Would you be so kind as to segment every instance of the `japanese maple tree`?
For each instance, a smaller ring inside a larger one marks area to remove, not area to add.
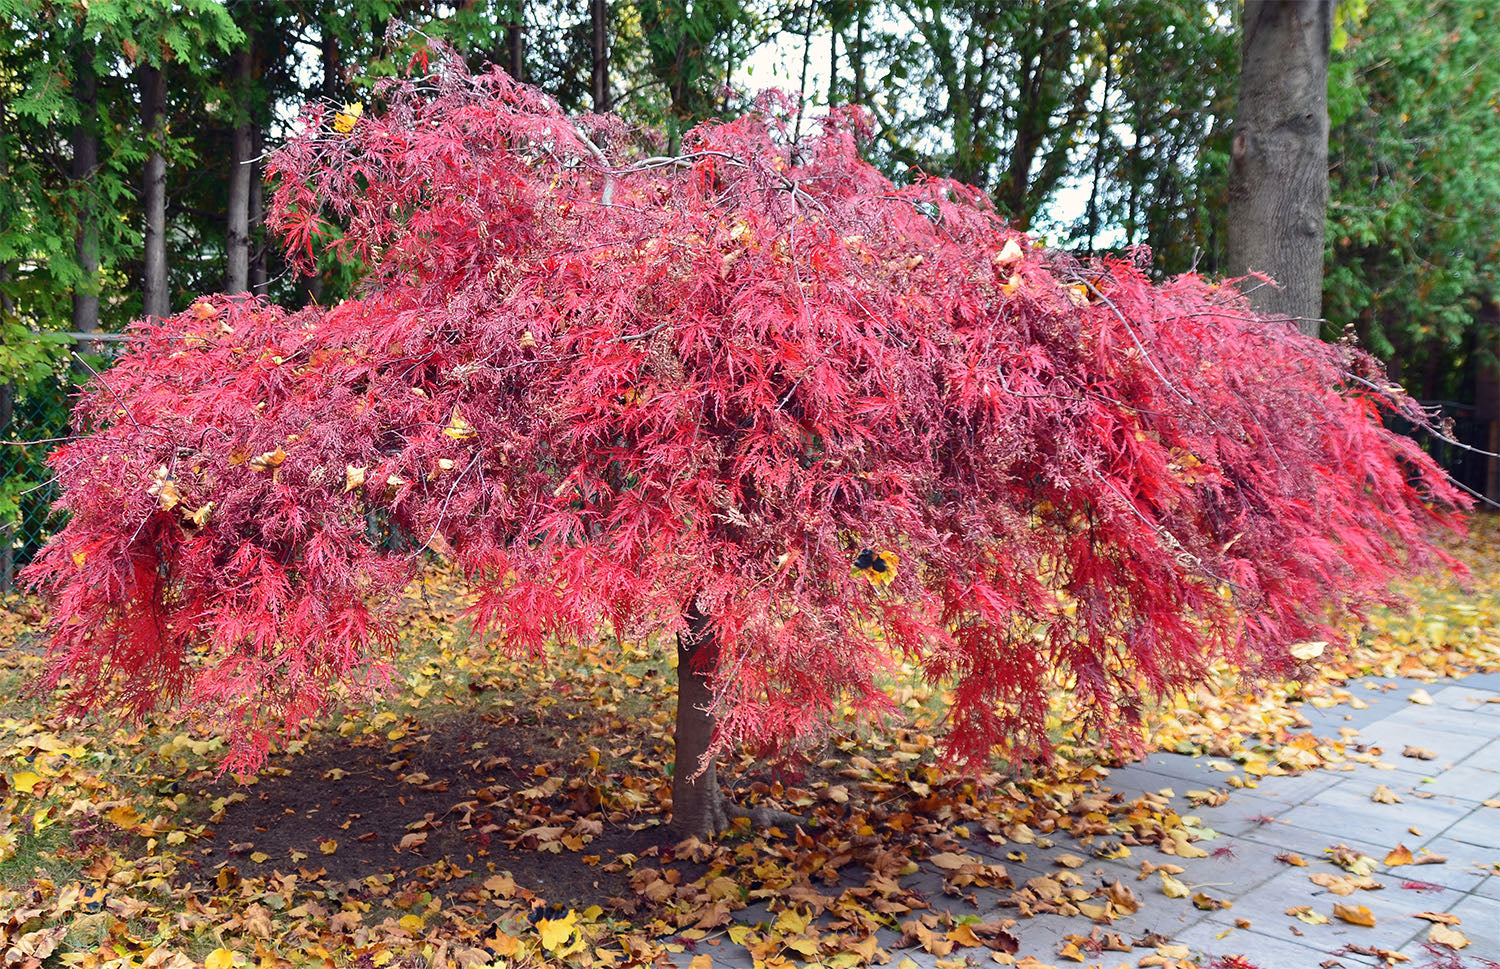
[[[548,642],[595,636],[605,623],[623,638],[676,632],[680,659],[674,821],[683,831],[715,833],[731,815],[712,768],[715,753],[742,743],[769,752],[816,740],[845,702],[874,717],[893,711],[881,675],[903,660],[952,689],[948,756],[973,765],[996,751],[1044,756],[1049,689],[1067,687],[1080,716],[1111,745],[1136,745],[1144,702],[1196,680],[1220,656],[1258,673],[1292,676],[1349,611],[1381,598],[1390,578],[1434,560],[1433,529],[1456,523],[1465,502],[1424,452],[1381,422],[1388,412],[1421,423],[1425,415],[1358,349],[1302,338],[1291,324],[1254,317],[1234,290],[1190,275],[1153,283],[1141,257],[1083,264],[1037,247],[998,218],[978,190],[937,178],[897,187],[858,156],[858,114],[836,111],[814,135],[793,143],[773,98],[743,118],[694,130],[677,158],[641,157],[616,121],[568,117],[538,91],[441,56],[423,76],[384,82],[364,115],[308,107],[301,133],[272,156],[272,225],[303,260],[326,244],[369,268],[356,299],[294,312],[248,298],[208,297],[177,317],[140,322],[129,350],[77,405],[78,437],[52,457],[71,519],[30,572],[53,600],[49,678],[84,709],[113,702],[138,715],[178,700],[219,711],[233,740],[232,768],[254,770],[272,738],[326,708],[333,683],[375,684],[396,645],[396,596],[436,550],[478,591],[471,619],[503,648],[542,656]],[[366,540],[368,511],[386,513],[420,548],[394,552]]]

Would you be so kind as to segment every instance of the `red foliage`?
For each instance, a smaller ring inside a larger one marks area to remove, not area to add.
[[[1107,742],[1133,744],[1142,698],[1195,681],[1218,655],[1269,675],[1295,674],[1291,643],[1334,638],[1339,611],[1379,598],[1390,577],[1432,560],[1431,529],[1456,522],[1464,501],[1422,451],[1381,424],[1382,411],[1422,416],[1366,355],[1254,317],[1234,291],[1191,275],[1153,284],[1140,259],[1079,265],[1010,231],[974,189],[938,179],[898,188],[857,157],[855,116],[835,114],[814,137],[790,145],[777,106],[691,133],[678,160],[601,153],[544,95],[445,60],[427,77],[385,84],[383,105],[341,136],[317,107],[269,167],[278,184],[270,221],[303,256],[330,222],[332,244],[371,268],[356,300],[295,313],[248,299],[215,297],[174,318],[139,324],[134,345],[77,408],[81,437],[54,454],[71,520],[30,573],[54,598],[50,684],[68,679],[81,706],[122,699],[136,713],[179,698],[222,711],[233,726],[235,768],[254,768],[270,734],[322,709],[334,681],[368,683],[395,644],[392,608],[423,556],[377,550],[364,537],[371,508],[454,560],[482,594],[472,618],[512,649],[540,654],[549,639],[593,635],[605,619],[626,637],[679,627],[695,602],[719,636],[719,743],[778,746],[815,736],[844,699],[872,715],[890,709],[879,675],[902,656],[952,687],[950,755],[980,761],[996,746],[1042,754],[1047,686],[1061,677]],[[850,571],[861,548],[897,551],[900,571],[881,587]]]

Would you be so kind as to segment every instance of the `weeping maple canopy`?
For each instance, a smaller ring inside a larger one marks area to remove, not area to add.
[[[29,574],[52,597],[50,687],[65,683],[78,706],[122,705],[139,714],[179,700],[220,712],[233,739],[232,769],[254,770],[272,737],[325,708],[334,683],[376,683],[395,645],[398,594],[436,549],[479,593],[471,620],[504,647],[541,656],[548,641],[596,635],[604,622],[625,638],[705,624],[719,646],[709,670],[716,748],[747,743],[770,749],[815,739],[844,702],[875,716],[891,709],[881,677],[902,660],[952,688],[948,755],[975,763],[995,751],[1045,754],[1047,693],[1060,682],[1107,743],[1134,744],[1143,701],[1196,680],[1220,656],[1263,674],[1296,674],[1295,643],[1333,639],[1345,613],[1380,598],[1390,578],[1434,560],[1433,529],[1455,524],[1465,501],[1423,451],[1381,423],[1385,412],[1423,423],[1423,412],[1360,350],[1302,338],[1290,324],[1256,318],[1233,288],[1188,275],[1153,283],[1142,255],[1083,264],[1033,246],[968,186],[935,178],[897,187],[858,156],[858,114],[839,111],[795,144],[774,99],[738,120],[696,128],[679,158],[642,158],[614,120],[566,117],[551,99],[496,72],[474,77],[450,57],[422,77],[382,82],[378,108],[351,118],[310,106],[301,133],[271,157],[271,225],[303,261],[322,244],[369,267],[355,299],[294,312],[247,297],[208,297],[176,317],[138,323],[131,347],[77,404],[78,436],[52,456],[70,520]],[[421,547],[395,552],[366,540],[368,512],[385,514]],[[887,575],[853,567],[864,549],[887,555]]]

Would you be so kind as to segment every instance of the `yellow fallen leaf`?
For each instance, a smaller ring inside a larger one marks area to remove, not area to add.
[[[1371,800],[1377,803],[1391,804],[1400,803],[1402,799],[1394,792],[1385,785],[1383,784],[1377,786],[1376,790],[1371,794]]]
[[[1471,942],[1468,938],[1457,930],[1440,923],[1432,925],[1427,937],[1428,941],[1437,944],[1456,950],[1466,947]]]
[[[1294,658],[1305,661],[1311,660],[1322,655],[1329,643],[1322,641],[1299,642],[1289,647],[1289,652]]]
[[[1414,863],[1414,858],[1410,850],[1403,844],[1398,844],[1393,850],[1388,853],[1384,860],[1384,864],[1388,867],[1394,867],[1404,865],[1409,865]]]
[[[456,440],[462,440],[474,437],[476,432],[462,415],[459,409],[455,406],[448,423],[443,432],[447,436]]]
[[[421,932],[425,927],[425,920],[421,915],[413,913],[401,917],[398,921],[398,925],[403,929],[413,934]]]
[[[210,501],[195,511],[185,513],[184,516],[188,523],[195,527],[203,527],[206,523],[210,515],[215,503]]]
[[[693,957],[689,964],[689,969],[712,969],[713,963],[712,956],[706,953],[702,953]]]
[[[341,111],[336,112],[333,123],[334,130],[342,135],[351,133],[361,116],[363,111],[362,102],[344,103]]]
[[[204,964],[205,969],[233,969],[235,952],[226,948],[215,948],[206,958]]]
[[[174,479],[165,464],[154,472],[152,481],[147,490],[147,494],[157,499],[160,508],[165,511],[170,511],[178,504],[181,498]]]
[[[1328,924],[1330,920],[1322,914],[1312,910],[1310,906],[1297,906],[1286,910],[1286,914],[1294,916],[1305,923],[1313,925]]]
[[[269,860],[270,856],[266,853],[261,851],[256,851],[251,853],[250,858],[251,861],[257,864],[262,864]]]
[[[1403,749],[1402,756],[1415,759],[1426,760],[1432,760],[1437,758],[1437,753],[1429,749],[1413,745],[1408,745]]]
[[[1182,882],[1164,871],[1159,871],[1163,893],[1172,898],[1187,898],[1191,893],[1188,887]]]
[[[338,843],[336,840],[331,839],[320,842],[319,847],[320,852],[325,855],[332,855],[337,851]]]
[[[1362,905],[1354,905],[1334,904],[1334,916],[1347,923],[1367,927],[1375,927],[1376,919],[1370,910]]]
[[[11,784],[15,789],[23,793],[32,793],[35,787],[42,779],[37,773],[30,771],[21,771],[11,777]]]
[[[1432,705],[1434,701],[1430,694],[1424,689],[1418,688],[1409,695],[1408,700],[1413,703],[1421,705]]]
[[[542,947],[552,953],[565,946],[572,935],[577,922],[577,913],[571,910],[565,917],[558,919],[543,919],[538,921],[536,925]]]
[[[995,263],[1000,266],[1008,266],[1020,261],[1024,256],[1024,252],[1014,238],[1008,239],[994,258]]]
[[[1054,864],[1070,869],[1075,869],[1081,867],[1087,860],[1075,854],[1065,853],[1058,856],[1054,859]]]
[[[287,453],[279,446],[272,451],[264,452],[249,459],[248,466],[252,471],[263,472],[276,469],[287,459]]]

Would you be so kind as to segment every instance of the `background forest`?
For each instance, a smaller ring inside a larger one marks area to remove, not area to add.
[[[325,257],[316,276],[294,274],[264,237],[260,155],[287,135],[303,102],[361,103],[377,78],[406,70],[427,36],[447,38],[475,65],[490,61],[540,87],[572,112],[615,111],[628,126],[659,132],[666,151],[696,122],[742,111],[760,87],[779,86],[805,99],[808,124],[830,104],[858,103],[870,109],[870,155],[897,181],[928,171],[981,185],[1010,219],[1079,254],[1149,245],[1157,274],[1225,272],[1227,168],[1239,57],[1239,3],[1207,0],[471,0],[457,4],[387,0],[0,0],[0,437],[14,441],[51,437],[65,429],[68,380],[87,379],[94,361],[69,362],[72,347],[101,352],[109,342],[66,335],[117,332],[141,315],[181,311],[198,293],[254,291],[289,306],[342,299],[358,270]],[[1350,327],[1420,399],[1449,402],[1460,436],[1490,445],[1500,294],[1495,226],[1500,216],[1500,63],[1491,50],[1500,28],[1498,0],[1347,0],[1338,7],[1329,85],[1329,202],[1323,311],[1328,339]],[[44,447],[9,447],[0,459],[1,588],[28,538],[45,530]]]

